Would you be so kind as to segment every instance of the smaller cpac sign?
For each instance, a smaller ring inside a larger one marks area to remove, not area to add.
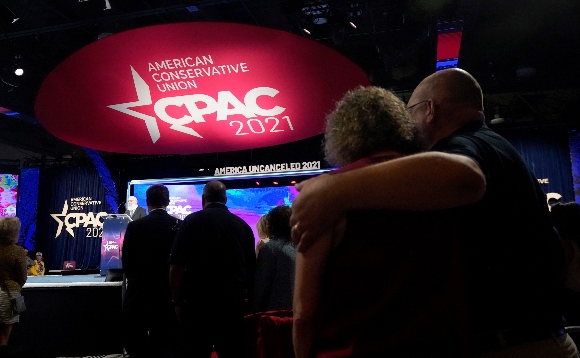
[[[67,232],[75,239],[75,234],[73,229],[83,226],[87,232],[87,237],[98,237],[102,236],[102,231],[103,223],[100,218],[109,215],[105,212],[94,213],[92,212],[87,213],[77,212],[68,212],[68,201],[65,200],[61,214],[50,214],[54,220],[58,222],[58,226],[55,237],[56,238],[61,234],[63,226],[64,225]]]
[[[196,22],[153,26],[127,31],[101,39],[77,51],[52,71],[41,86],[35,104],[35,112],[43,127],[56,136],[71,143],[104,151],[138,154],[189,154],[231,151],[264,147],[296,141],[323,133],[325,116],[348,90],[370,83],[363,70],[341,54],[317,42],[283,31],[241,24]]]

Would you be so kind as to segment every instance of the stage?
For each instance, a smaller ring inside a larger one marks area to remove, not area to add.
[[[104,285],[120,285],[120,282],[105,282],[106,276],[102,276],[99,274],[91,274],[87,275],[57,275],[35,276],[28,276],[27,281],[22,289],[25,289],[35,287],[57,287],[86,285],[89,286],[93,285],[97,286]]]
[[[22,290],[27,310],[21,314],[20,321],[14,325],[10,339],[10,345],[33,348],[38,357],[76,357],[122,353],[121,326],[122,282],[106,282],[106,277],[98,274],[64,275],[29,276]]]

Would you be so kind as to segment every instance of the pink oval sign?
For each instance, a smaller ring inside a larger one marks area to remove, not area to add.
[[[324,117],[347,90],[370,83],[363,70],[344,56],[329,48],[314,41],[282,31],[242,24],[196,22],[161,25],[135,29],[101,39],[79,50],[64,61],[48,75],[40,88],[35,104],[36,115],[41,124],[56,137],[71,143],[103,151],[137,154],[190,154],[241,150],[276,145],[300,140],[322,133],[324,128]]]

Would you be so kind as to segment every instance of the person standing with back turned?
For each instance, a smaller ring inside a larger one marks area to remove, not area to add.
[[[167,213],[166,208],[169,203],[169,192],[167,186],[156,184],[149,187],[146,192],[146,201],[150,214],[140,219],[129,223],[125,232],[122,250],[123,257],[122,262],[125,275],[127,279],[127,287],[123,301],[123,340],[125,348],[132,358],[149,357],[154,358],[165,357],[172,352],[178,351],[177,343],[178,323],[172,306],[169,282],[169,266],[167,262],[176,232],[180,221]]]
[[[574,341],[565,333],[560,306],[558,270],[562,257],[561,247],[552,226],[546,197],[536,179],[514,147],[506,140],[485,126],[482,91],[478,83],[466,70],[447,69],[428,76],[414,90],[407,107],[418,127],[424,152],[335,175],[323,175],[298,184],[299,194],[293,204],[293,240],[300,242],[298,250],[307,250],[310,243],[334,225],[344,213],[352,210],[367,209],[421,210],[456,209],[460,218],[459,223],[467,255],[468,300],[473,318],[470,332],[474,357],[579,357]]]
[[[176,314],[184,326],[184,336],[187,340],[188,352],[191,357],[209,358],[214,347],[219,358],[243,357],[245,348],[244,327],[244,318],[252,299],[252,290],[256,264],[255,241],[251,227],[239,217],[229,211],[226,205],[227,199],[225,185],[219,181],[210,181],[203,187],[202,202],[203,209],[187,216],[178,231],[170,256],[170,278],[173,301]]]

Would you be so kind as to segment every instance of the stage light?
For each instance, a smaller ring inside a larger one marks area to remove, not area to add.
[[[296,182],[297,181],[293,180],[289,183],[292,184],[296,184]]]
[[[352,28],[355,29],[358,27],[351,21],[349,23]]]
[[[278,185],[278,182],[274,181],[273,183],[274,185]]]
[[[259,186],[260,184],[260,182],[259,181],[254,182],[257,183],[255,184]]]
[[[22,76],[24,72],[23,67],[22,69],[21,59],[20,55],[16,55],[14,59],[13,65],[12,68],[16,76]]]
[[[311,33],[308,29],[304,28],[303,30],[307,35],[311,35]]]
[[[1,75],[1,82],[9,86],[14,88],[19,87],[22,79],[21,78],[24,72],[22,67],[20,63],[20,55],[16,55],[14,61],[11,66],[5,69]]]

